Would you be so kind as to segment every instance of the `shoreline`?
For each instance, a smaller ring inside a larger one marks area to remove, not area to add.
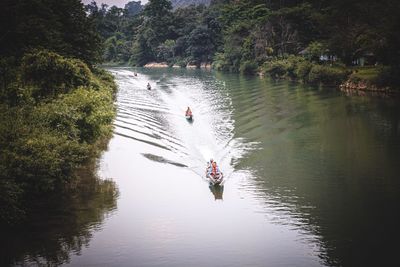
[[[168,65],[168,63],[166,62],[149,62],[142,67],[147,68],[177,68],[196,69],[211,69],[211,63],[201,63],[201,65],[199,66],[191,64],[189,64],[185,66],[180,66],[175,64],[173,65]]]
[[[375,85],[369,84],[364,81],[357,82],[353,82],[348,80],[343,83],[339,85],[339,90],[349,96],[364,96],[383,97],[398,98],[400,95],[400,91],[389,87],[378,87]]]

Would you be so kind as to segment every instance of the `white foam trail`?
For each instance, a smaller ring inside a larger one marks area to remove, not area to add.
[[[203,177],[206,164],[212,157],[217,162],[221,169],[228,178],[234,170],[233,162],[242,157],[249,148],[241,139],[234,138],[234,126],[232,101],[227,90],[224,89],[225,84],[218,81],[212,76],[208,77],[200,76],[183,75],[174,72],[150,71],[151,75],[146,75],[147,70],[139,71],[138,76],[134,76],[131,69],[110,69],[116,77],[120,89],[118,94],[120,117],[116,121],[116,132],[132,138],[132,140],[140,141],[160,148],[159,155],[188,166],[193,171]],[[185,119],[184,114],[189,105],[194,113],[194,120],[191,124]],[[150,91],[146,90],[146,86],[149,81],[154,89]]]

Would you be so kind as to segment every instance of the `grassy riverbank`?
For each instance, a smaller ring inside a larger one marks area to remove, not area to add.
[[[344,90],[357,90],[370,91],[393,92],[397,92],[399,83],[397,76],[393,68],[381,66],[349,67],[339,63],[320,63],[310,61],[303,57],[295,56],[288,56],[287,58],[272,60],[265,63],[260,67],[254,66],[245,70],[244,73],[254,73],[258,72],[261,75],[268,75],[275,79],[283,79],[283,78],[310,84],[338,87]]]
[[[56,53],[43,50],[35,50],[24,55],[20,61],[15,61],[9,64],[3,60],[1,69],[7,69],[7,83],[3,83],[1,94],[0,114],[2,123],[0,125],[0,146],[2,150],[0,159],[0,224],[14,225],[22,221],[29,212],[29,205],[39,198],[56,191],[61,191],[74,180],[74,171],[86,161],[97,149],[98,143],[112,133],[112,123],[115,113],[113,98],[116,91],[116,86],[111,75],[103,70],[94,67],[90,68],[83,62],[79,60],[60,56]]]

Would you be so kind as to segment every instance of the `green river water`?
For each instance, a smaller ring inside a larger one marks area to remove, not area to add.
[[[97,179],[90,176],[90,170],[86,170],[88,177],[75,193],[68,196],[56,196],[47,210],[38,213],[23,230],[3,235],[0,265],[144,266],[396,266],[400,260],[396,257],[400,247],[399,215],[400,194],[400,106],[398,100],[364,96],[349,96],[332,89],[318,89],[288,82],[199,70],[163,69],[137,69],[137,78],[131,68],[111,68],[119,87],[116,103],[118,110],[113,137],[98,162]],[[204,176],[206,161],[214,157],[226,177],[223,186],[211,186]],[[183,116],[188,105],[192,108],[194,119],[191,124]],[[153,86],[151,91],[145,90],[148,82]]]

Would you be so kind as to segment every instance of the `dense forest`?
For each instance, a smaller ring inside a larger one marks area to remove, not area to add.
[[[82,3],[78,0],[5,0],[0,3],[0,122],[0,225],[15,225],[28,217],[33,207],[54,192],[60,193],[73,185],[76,169],[96,153],[99,142],[111,134],[111,125],[114,114],[113,98],[116,88],[112,76],[95,65],[100,62],[102,42],[91,20],[87,17]]]
[[[276,78],[286,77],[312,83],[337,84],[350,77],[353,81],[365,80],[381,85],[399,86],[400,38],[396,33],[400,25],[399,17],[400,3],[392,0],[376,1],[369,0],[333,1],[293,0],[245,0],[241,1],[229,0],[214,0],[207,6],[200,4],[174,8],[169,0],[150,0],[144,7],[138,2],[131,2],[124,8],[99,6],[94,2],[86,6],[89,18],[93,21],[101,35],[104,45],[103,59],[108,62],[121,63],[142,66],[150,62],[165,62],[171,66],[176,65],[183,67],[193,65],[199,67],[203,64],[212,63],[215,69],[249,74],[264,73]],[[133,4],[137,7],[133,13],[130,8]]]

